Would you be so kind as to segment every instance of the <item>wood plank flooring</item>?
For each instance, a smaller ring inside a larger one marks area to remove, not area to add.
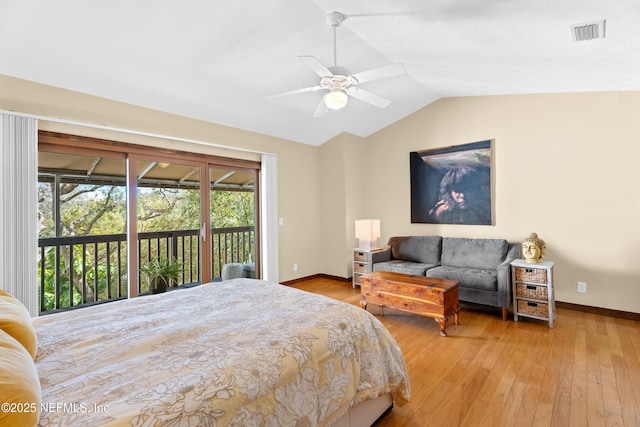
[[[559,308],[553,330],[546,322],[528,319],[503,321],[499,310],[462,306],[459,327],[449,322],[447,329],[448,337],[440,337],[438,325],[433,319],[385,308],[383,316],[377,306],[371,305],[367,308],[387,327],[402,349],[409,372],[411,385],[411,402],[403,407],[396,407],[378,423],[377,427],[471,426],[640,426],[640,322]],[[347,282],[322,278],[295,283],[294,287],[359,305],[360,291]]]

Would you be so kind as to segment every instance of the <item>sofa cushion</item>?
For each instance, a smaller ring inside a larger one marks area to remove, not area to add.
[[[444,238],[442,242],[442,258],[440,264],[446,266],[458,267],[476,269],[496,269],[498,265],[504,261],[508,248],[508,242],[503,239],[479,239],[457,238]]]
[[[373,271],[385,271],[394,272],[413,275],[420,275],[424,276],[426,271],[430,268],[434,267],[434,264],[417,263],[399,260],[391,260],[393,261],[375,263],[373,266]]]
[[[409,237],[391,237],[387,245],[391,246],[392,254],[392,259],[401,260],[432,265],[440,265],[440,256],[442,245],[442,238],[439,236],[411,236]]]
[[[497,270],[492,270],[454,267],[446,266],[441,266],[427,270],[426,275],[428,277],[440,278],[452,280],[456,280],[460,282],[460,286],[467,287],[489,291],[497,291]]]

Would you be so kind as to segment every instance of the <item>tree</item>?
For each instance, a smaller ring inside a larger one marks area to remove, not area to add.
[[[109,185],[66,183],[60,184],[58,191],[60,203],[59,233],[57,237],[54,220],[55,200],[54,181],[41,181],[38,188],[39,200],[39,234],[40,238],[122,234],[126,231],[126,188],[122,185]],[[111,295],[119,295],[121,278],[115,266],[126,263],[126,253],[119,255],[124,259],[116,260],[117,255],[111,251],[107,255],[107,245],[101,244],[89,248],[78,245],[60,247],[60,303],[62,307],[69,306],[69,287],[74,286],[74,304],[107,298],[107,290],[111,289]],[[200,200],[199,189],[144,187],[138,190],[137,222],[139,231],[198,230],[200,226]],[[211,190],[211,227],[216,228],[251,226],[255,225],[255,193],[248,191],[229,191]],[[39,266],[40,277],[44,277],[44,286],[46,309],[52,309],[55,305],[55,247],[48,247]],[[83,284],[85,280],[91,283],[85,291]],[[108,276],[112,278],[111,283],[107,283]],[[86,268],[97,264],[98,268]],[[86,301],[80,301],[82,293]],[[106,263],[107,256],[112,260]]]
[[[218,228],[246,226],[251,226],[255,225],[255,200],[253,192],[227,191],[216,190],[211,192],[211,219],[213,227]]]
[[[62,183],[58,190],[60,201],[59,237],[113,234],[125,232],[126,220],[125,188],[123,186]],[[106,257],[113,258],[116,254],[107,252],[105,243],[93,246],[94,251],[79,245],[66,245],[60,246],[59,278],[60,284],[58,299],[62,308],[70,305],[70,286],[74,287],[74,304],[107,298],[107,287],[113,288],[111,294],[118,295],[119,280],[116,261],[107,264]],[[54,198],[55,190],[53,182],[41,182],[38,187],[39,201],[40,237],[56,237],[54,218]],[[54,247],[48,247],[38,267],[39,277],[44,277],[44,292],[45,308],[49,310],[55,308],[56,288],[56,252]],[[93,283],[83,293],[83,284],[84,280]],[[97,269],[85,269],[86,265],[98,265]],[[116,282],[107,283],[107,277],[117,278]],[[107,265],[111,266],[111,271],[107,272]],[[81,301],[84,293],[85,300]]]

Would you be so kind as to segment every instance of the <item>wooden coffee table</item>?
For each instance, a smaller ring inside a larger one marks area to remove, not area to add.
[[[361,298],[360,305],[365,310],[369,302],[383,307],[387,307],[433,318],[439,324],[441,336],[447,336],[445,331],[448,318],[454,314],[454,324],[459,325],[458,281],[403,274],[394,272],[378,271],[362,276],[361,285]]]

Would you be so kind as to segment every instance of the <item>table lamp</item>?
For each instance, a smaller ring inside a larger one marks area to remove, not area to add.
[[[355,221],[355,234],[359,241],[359,249],[368,251],[377,248],[377,240],[380,236],[380,219],[360,219]]]

